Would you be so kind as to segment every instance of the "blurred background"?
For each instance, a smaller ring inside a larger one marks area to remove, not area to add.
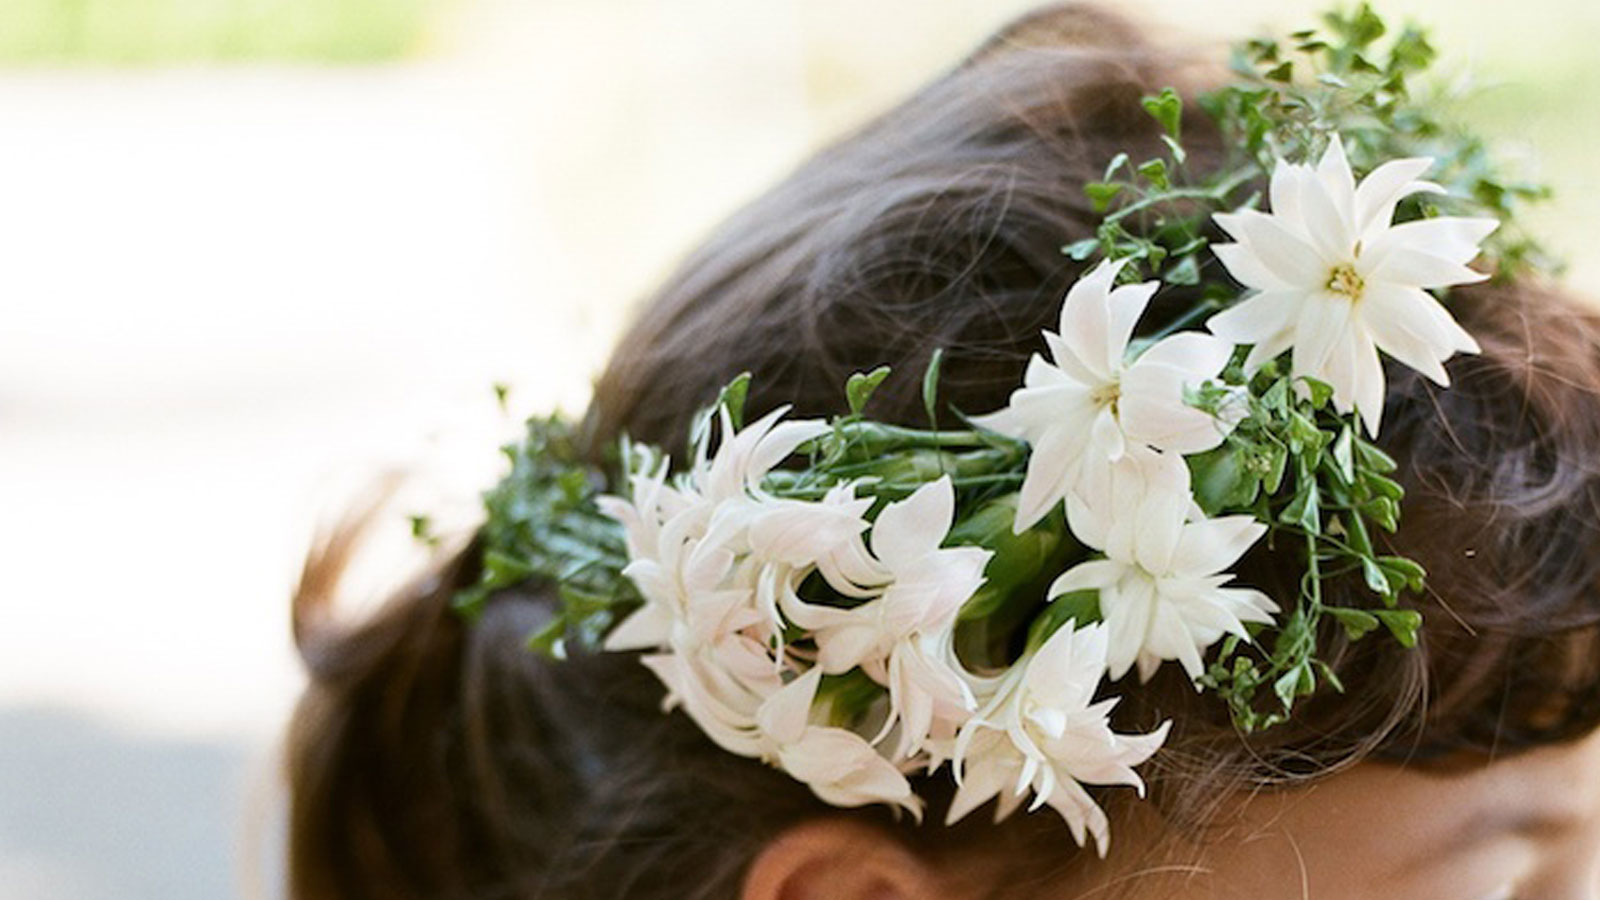
[[[355,573],[352,596],[372,596],[411,560],[403,512],[428,511],[445,526],[471,523],[476,491],[497,473],[495,447],[523,413],[559,406],[576,412],[628,309],[709,226],[820,144],[945,67],[1028,3],[1014,0],[29,0],[0,0],[0,562],[0,900],[279,896],[281,803],[273,754],[300,682],[287,631],[287,595],[311,535],[385,471],[411,473],[388,524],[389,541]],[[1600,7],[1586,0],[1523,0],[1512,15],[1501,0],[1394,0],[1380,10],[1434,23],[1448,68],[1483,85],[1472,115],[1559,190],[1538,224],[1574,264],[1568,280],[1600,295],[1600,180],[1589,149],[1600,141],[1600,69],[1591,53]],[[1296,0],[1115,4],[1202,45],[1311,24],[1323,4]],[[492,384],[510,385],[509,415],[496,405]]]

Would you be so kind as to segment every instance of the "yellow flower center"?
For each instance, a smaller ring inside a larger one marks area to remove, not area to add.
[[[1354,302],[1360,300],[1365,288],[1364,280],[1351,264],[1343,264],[1332,269],[1326,286],[1329,291],[1335,294],[1340,295]]]
[[[1111,381],[1094,389],[1090,396],[1092,401],[1099,407],[1109,407],[1114,416],[1118,413],[1117,406],[1120,399],[1120,381]]]

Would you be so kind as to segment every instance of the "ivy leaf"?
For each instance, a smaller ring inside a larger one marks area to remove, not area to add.
[[[1384,568],[1371,558],[1362,558],[1361,565],[1364,580],[1369,589],[1381,597],[1388,598],[1393,594],[1393,588]]]
[[[1308,481],[1300,488],[1287,508],[1280,514],[1279,519],[1286,524],[1297,526],[1308,534],[1321,535],[1321,525],[1318,487],[1314,481]]]
[[[1172,87],[1167,87],[1157,96],[1147,96],[1142,99],[1143,108],[1159,123],[1171,138],[1176,139],[1180,136],[1181,120],[1183,104],[1181,98]]]
[[[1408,558],[1397,556],[1379,556],[1375,560],[1383,569],[1393,577],[1399,579],[1408,588],[1414,591],[1421,591],[1425,585],[1426,577],[1426,571],[1423,566]]]
[[[1089,199],[1095,212],[1103,213],[1109,209],[1111,203],[1123,189],[1123,184],[1115,182],[1089,182],[1084,187],[1084,192]]]
[[[1325,382],[1311,377],[1305,377],[1303,382],[1307,390],[1312,407],[1318,411],[1326,408],[1334,393],[1333,387]]]
[[[1373,610],[1374,615],[1382,622],[1401,645],[1409,649],[1416,646],[1422,621],[1421,614],[1414,610],[1404,609]]]
[[[1331,615],[1344,627],[1347,636],[1351,641],[1359,640],[1367,634],[1379,627],[1381,621],[1374,615],[1364,610],[1338,607],[1327,607],[1324,611]]]
[[[847,382],[846,389],[847,398],[850,410],[853,415],[860,415],[875,391],[890,374],[892,370],[887,366],[881,366],[867,373],[858,372],[851,375]]]
[[[1157,188],[1161,190],[1168,190],[1171,186],[1165,161],[1155,157],[1139,165],[1137,171],[1148,180]]]

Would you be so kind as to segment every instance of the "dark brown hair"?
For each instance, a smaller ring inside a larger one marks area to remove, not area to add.
[[[1154,151],[1157,137],[1138,98],[1188,75],[1120,20],[1081,6],[1043,10],[1007,28],[959,67],[815,158],[723,226],[648,303],[599,382],[584,432],[594,448],[622,435],[678,448],[690,417],[736,372],[754,372],[753,409],[792,404],[801,415],[839,412],[846,375],[885,363],[899,372],[874,399],[871,414],[887,421],[921,421],[916,379],[934,348],[945,348],[943,398],[972,413],[1001,406],[1079,269],[1060,250],[1095,224],[1081,191],[1117,150]],[[661,714],[662,687],[630,654],[584,655],[557,665],[527,652],[522,639],[550,616],[550,598],[537,586],[498,595],[472,626],[450,612],[450,595],[477,575],[471,546],[401,593],[371,620],[346,626],[330,616],[332,591],[355,534],[345,530],[313,554],[295,604],[296,635],[312,679],[289,733],[291,895],[297,898],[726,898],[736,896],[745,865],[775,834],[810,817],[838,815],[782,773],[720,751],[680,714]],[[1159,808],[1177,825],[1203,825],[1229,789],[1312,779],[1362,757],[1457,758],[1565,741],[1600,725],[1600,470],[1600,322],[1544,286],[1479,286],[1453,294],[1453,310],[1484,351],[1451,361],[1448,391],[1392,366],[1382,445],[1402,462],[1406,523],[1391,543],[1431,571],[1421,646],[1413,652],[1376,636],[1352,645],[1330,629],[1321,644],[1348,690],[1308,703],[1291,724],[1245,740],[1232,730],[1219,703],[1168,672],[1127,694],[1118,725],[1130,731],[1172,717],[1175,734],[1150,767]],[[896,823],[876,809],[851,812],[931,854],[1028,852],[1033,859],[1069,865],[1061,823],[1020,815],[999,829],[976,817],[952,830],[942,827],[937,798],[927,826]],[[1241,578],[1282,596],[1300,565],[1262,547],[1247,559]],[[1200,120],[1185,130],[1198,166],[1219,151]],[[1358,586],[1339,586],[1341,604],[1366,605]]]

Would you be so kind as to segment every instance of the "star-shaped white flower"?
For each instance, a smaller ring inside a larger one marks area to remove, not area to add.
[[[868,506],[840,493],[797,510],[760,492],[760,480],[804,443],[828,431],[829,426],[820,420],[780,421],[787,408],[781,408],[736,432],[725,407],[719,411],[721,441],[714,454],[709,451],[710,431],[696,446],[696,462],[687,477],[668,485],[666,460],[654,469],[631,474],[631,497],[601,497],[600,509],[622,525],[630,560],[623,572],[639,589],[646,603],[606,636],[607,650],[637,650],[684,644],[685,637],[673,633],[688,629],[706,641],[754,626],[778,627],[774,617],[759,615],[755,591],[760,559],[750,560],[750,529],[766,515],[790,522],[809,512],[804,541],[793,538],[794,527],[766,527],[767,546],[785,561],[800,565],[804,552],[821,552],[827,540],[839,541],[867,527],[863,516]]]
[[[1115,468],[1101,491],[1087,502],[1069,497],[1068,517],[1079,540],[1105,554],[1105,558],[1080,563],[1057,578],[1047,593],[1052,599],[1078,590],[1098,590],[1100,610],[1108,631],[1107,673],[1113,680],[1121,678],[1137,661],[1141,680],[1148,679],[1164,659],[1177,659],[1193,680],[1202,674],[1201,653],[1227,633],[1249,640],[1244,622],[1269,623],[1279,607],[1259,590],[1226,586],[1234,577],[1226,572],[1267,530],[1250,515],[1204,518],[1175,484],[1188,475],[1182,462],[1160,454],[1127,458]]]
[[[1255,345],[1247,363],[1252,370],[1292,348],[1292,373],[1332,385],[1335,407],[1342,412],[1359,411],[1370,433],[1379,431],[1385,389],[1379,350],[1445,386],[1449,380],[1441,363],[1457,352],[1478,352],[1478,344],[1426,290],[1480,281],[1488,277],[1467,267],[1498,222],[1488,218],[1439,217],[1392,225],[1398,201],[1417,192],[1444,193],[1441,187],[1418,179],[1433,163],[1428,159],[1401,159],[1384,163],[1357,184],[1337,135],[1316,167],[1278,161],[1270,182],[1271,213],[1248,210],[1214,216],[1217,224],[1238,243],[1214,245],[1213,250],[1233,276],[1254,292],[1241,303],[1209,319],[1208,329],[1231,342]]]
[[[905,775],[860,735],[847,729],[817,723],[826,718],[827,709],[820,709],[815,699],[823,672],[815,666],[765,701],[755,717],[762,737],[768,744],[768,754],[778,766],[798,780],[807,784],[820,799],[834,806],[851,807],[877,803],[899,806],[920,819],[923,804],[913,793]]]
[[[1084,484],[1102,478],[1106,469],[1132,448],[1151,447],[1183,455],[1215,448],[1227,435],[1229,424],[1185,403],[1184,391],[1219,375],[1233,348],[1212,335],[1196,332],[1179,333],[1161,340],[1129,360],[1129,345],[1136,323],[1159,285],[1155,282],[1115,287],[1115,279],[1127,261],[1100,263],[1069,290],[1060,313],[1060,333],[1044,332],[1051,360],[1034,355],[1025,372],[1024,385],[1013,393],[1006,408],[974,420],[978,425],[1029,442],[1032,451],[1021,491],[1015,528],[1020,533],[1033,525]]]
[[[828,569],[821,569],[834,588],[847,596],[867,596],[865,602],[849,608],[803,602],[794,591],[794,583],[781,587],[778,603],[790,622],[812,633],[818,648],[817,667],[835,675],[857,667],[890,690],[890,714],[883,733],[898,723],[902,731],[896,758],[908,758],[919,750],[937,719],[965,718],[975,703],[949,647],[957,613],[981,584],[991,552],[977,547],[941,547],[954,521],[955,499],[952,481],[946,476],[919,488],[911,496],[886,506],[873,524],[870,536],[870,570],[859,574],[855,583],[836,583]]]
[[[954,823],[991,798],[998,797],[994,821],[1003,820],[1020,806],[1030,789],[1035,796],[1030,810],[1048,804],[1062,816],[1079,846],[1092,836],[1102,857],[1108,849],[1110,838],[1107,816],[1082,785],[1128,785],[1143,793],[1143,782],[1132,768],[1146,761],[1164,743],[1169,723],[1144,736],[1113,733],[1108,719],[1119,698],[1092,702],[1106,665],[1107,629],[1099,624],[1076,630],[1070,621],[1009,671],[987,704],[962,729],[954,751],[959,787],[947,815],[947,823]]]

